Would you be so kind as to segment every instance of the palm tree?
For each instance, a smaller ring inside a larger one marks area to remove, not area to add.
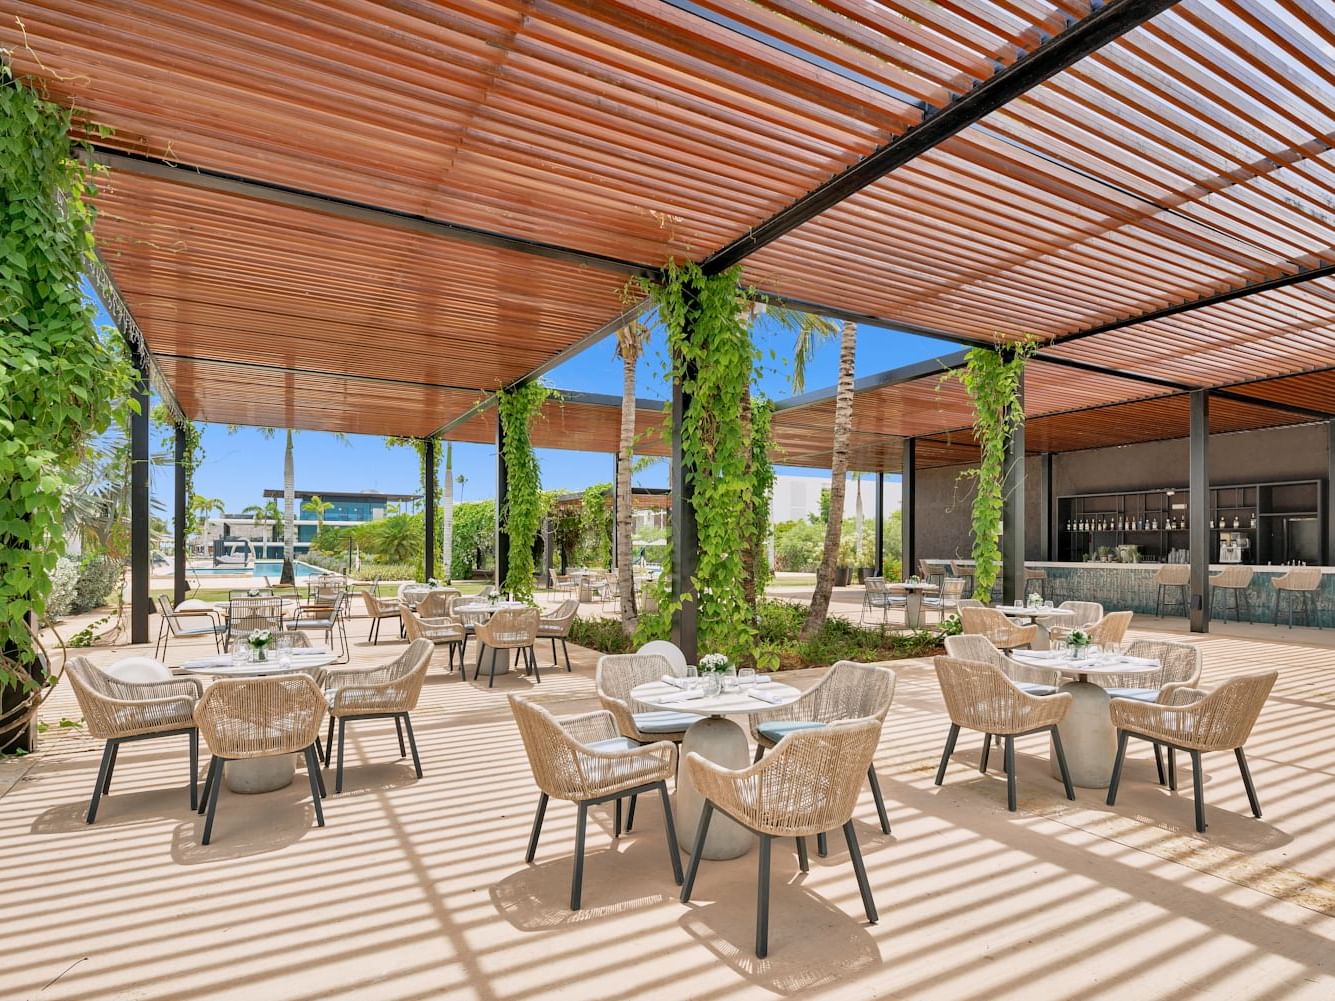
[[[864,526],[864,516],[862,492],[862,473],[855,470],[852,474],[855,482],[855,510],[854,533],[854,545],[855,561],[860,564],[862,551]]]
[[[302,509],[315,514],[317,521],[317,532],[323,530],[325,514],[335,506],[332,502],[324,502],[320,495],[311,495],[302,505]]]
[[[253,524],[257,525],[264,521],[270,522],[270,541],[278,541],[280,526],[282,522],[282,513],[276,500],[271,498],[263,505],[252,504],[242,509],[242,513],[251,515]]]
[[[616,543],[618,584],[622,625],[628,636],[634,632],[637,618],[631,552],[633,532],[633,518],[632,465],[635,440],[636,410],[636,366],[650,335],[650,328],[643,320],[634,319],[616,331],[615,353],[622,361],[623,387],[619,438],[616,492]]]
[[[467,481],[467,478],[462,472],[455,478],[459,486],[460,497],[460,501],[462,503],[464,487]]]

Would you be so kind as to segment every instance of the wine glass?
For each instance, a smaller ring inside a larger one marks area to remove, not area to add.
[[[686,680],[685,685],[686,690],[692,690],[698,687],[699,678],[697,666],[692,665],[687,666],[685,676]]]
[[[754,668],[740,668],[737,673],[737,682],[740,689],[744,690],[750,687],[756,681],[756,672]]]

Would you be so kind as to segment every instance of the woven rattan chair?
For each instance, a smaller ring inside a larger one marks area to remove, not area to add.
[[[615,801],[619,828],[621,802],[625,797],[658,791],[663,808],[667,846],[675,882],[680,885],[683,877],[666,782],[676,769],[676,747],[668,740],[641,745],[619,735],[611,713],[598,711],[558,719],[548,711],[512,694],[510,702],[540,795],[525,860],[531,864],[535,856],[547,805],[551,798],[576,802],[578,813],[570,903],[571,911],[580,910],[588,808]]]
[[[1061,675],[1057,672],[1021,663],[1008,657],[994,646],[985,636],[974,634],[963,634],[946,637],[944,643],[948,656],[956,659],[990,664],[999,668],[1023,691],[1030,695],[1043,696],[1054,694],[1061,684]]]
[[[419,602],[415,612],[425,618],[438,618],[450,615],[452,599],[456,599],[462,594],[457,588],[433,588]]]
[[[683,903],[689,901],[715,808],[760,836],[756,928],[756,956],[763,958],[768,954],[768,939],[771,851],[773,838],[795,838],[801,870],[808,870],[805,838],[842,827],[868,921],[875,924],[878,917],[851,818],[863,777],[868,771],[880,738],[882,720],[873,718],[834,723],[825,727],[794,732],[781,741],[770,754],[743,770],[727,770],[691,752],[685,759],[690,778],[703,799],[694,846],[681,894]]]
[[[937,612],[943,623],[947,614],[956,612],[963,597],[965,581],[959,578],[947,577],[941,582],[939,595],[925,595],[922,600],[924,609]]]
[[[973,607],[961,604],[959,612],[964,633],[985,636],[997,649],[1008,650],[1031,645],[1037,640],[1038,630],[1036,625],[1018,625],[998,610],[985,607]]]
[[[1092,643],[1106,648],[1123,642],[1134,615],[1133,611],[1118,611],[1106,613],[1101,619],[1085,628]]]
[[[456,650],[459,655],[460,679],[466,678],[466,667],[463,656],[463,647],[467,637],[466,628],[461,621],[450,616],[427,618],[404,606],[401,613],[408,640],[412,642],[420,639],[429,641],[433,644],[445,644],[447,648],[449,671],[453,672]]]
[[[1322,571],[1316,567],[1293,567],[1287,573],[1273,578],[1272,585],[1275,591],[1273,621],[1275,626],[1279,626],[1281,597],[1285,598],[1288,610],[1289,628],[1293,627],[1295,605],[1301,600],[1304,625],[1321,627],[1320,612],[1320,592],[1322,584]]]
[[[1254,570],[1251,566],[1237,565],[1227,567],[1209,578],[1210,602],[1212,611],[1216,596],[1224,594],[1224,622],[1227,618],[1228,606],[1228,594],[1232,593],[1235,620],[1240,622],[1242,609],[1245,608],[1249,622],[1253,621],[1248,590],[1254,577]]]
[[[293,631],[310,629],[323,632],[327,643],[332,651],[338,652],[334,642],[335,635],[339,638],[342,648],[338,663],[346,663],[350,658],[350,650],[346,629],[348,603],[349,595],[345,592],[340,592],[331,604],[301,606],[288,626]]]
[[[1265,672],[1232,679],[1210,692],[1188,687],[1172,688],[1167,694],[1168,704],[1150,703],[1127,699],[1112,699],[1109,712],[1118,737],[1117,754],[1107,797],[1107,805],[1115,805],[1128,739],[1132,736],[1168,747],[1170,751],[1169,788],[1177,789],[1173,753],[1180,750],[1189,754],[1192,760],[1196,831],[1204,833],[1206,826],[1201,755],[1208,752],[1233,750],[1253,814],[1258,819],[1262,814],[1243,748],[1277,677],[1277,672]]]
[[[867,611],[880,612],[883,626],[887,620],[889,609],[893,607],[905,607],[907,602],[906,593],[901,590],[897,593],[893,592],[884,577],[874,576],[865,579],[859,622],[864,622]]]
[[[165,657],[169,638],[188,639],[209,636],[213,637],[216,652],[221,650],[221,638],[226,631],[226,626],[221,620],[221,615],[217,610],[202,608],[196,609],[174,610],[165,595],[160,595],[156,598],[160,617],[160,625],[154,651],[154,657]]]
[[[1183,615],[1187,614],[1188,606],[1188,597],[1191,569],[1189,564],[1164,564],[1156,572],[1152,581],[1156,587],[1156,616],[1161,618],[1165,607],[1181,607]],[[1171,591],[1176,591],[1178,596],[1177,600],[1168,600]]]
[[[325,695],[315,680],[304,674],[288,674],[252,679],[227,679],[214,682],[195,708],[195,721],[212,754],[200,810],[207,813],[201,843],[209,845],[226,762],[299,753],[304,754],[317,824],[325,826],[321,802],[324,791],[316,748],[321,723],[327,708]]]
[[[666,740],[678,743],[684,738],[685,730],[700,717],[691,714],[656,710],[632,699],[630,693],[638,685],[658,680],[665,675],[680,677],[685,675],[684,667],[678,670],[665,656],[651,653],[604,655],[598,659],[595,676],[595,688],[603,709],[612,714],[621,736],[642,743]]]
[[[368,591],[362,591],[361,594],[364,602],[366,613],[371,622],[367,638],[371,643],[378,643],[380,626],[381,621],[388,619],[399,620],[401,607],[399,601],[395,598],[382,598]]]
[[[566,599],[555,610],[540,616],[538,628],[538,638],[548,638],[551,642],[554,669],[558,667],[556,643],[560,641],[568,673],[572,670],[568,653],[567,640],[579,610],[579,603],[577,599]]]
[[[1145,702],[1166,702],[1173,689],[1194,687],[1198,683],[1202,669],[1202,656],[1200,648],[1196,645],[1164,641],[1137,640],[1126,651],[1128,656],[1159,660],[1161,667],[1155,674],[1099,675],[1091,678],[1091,682],[1106,689],[1110,698],[1127,698]],[[1160,785],[1169,781],[1165,767],[1162,745],[1155,743],[1153,747]],[[1169,758],[1173,759],[1173,752],[1169,750]]]
[[[986,773],[992,735],[1004,738],[1008,809],[1014,813],[1017,808],[1017,798],[1014,747],[1015,738],[1039,732],[1049,732],[1068,800],[1075,799],[1058,727],[1069,710],[1073,698],[1067,693],[1039,696],[1031,695],[1018,688],[999,667],[989,664],[937,656],[935,663],[939,683],[951,722],[950,728],[934,784],[941,785],[961,727],[985,733],[979,771]]]
[[[950,575],[962,579],[966,581],[966,591],[972,593],[976,569],[974,565],[953,560],[949,562]]]
[[[1066,637],[1075,629],[1086,629],[1103,618],[1105,613],[1103,605],[1099,602],[1072,600],[1061,602],[1058,608],[1071,612],[1070,616],[1055,617],[1048,619],[1045,625],[1051,639],[1060,639]]]
[[[311,641],[304,633],[287,631],[272,634],[272,642],[271,655],[280,654],[285,649],[308,649],[312,647]],[[233,636],[226,648],[226,652],[233,653],[247,646],[249,634]]]
[[[199,680],[184,678],[150,682],[130,682],[118,680],[97,668],[86,657],[74,657],[65,668],[84,719],[86,733],[105,742],[99,771],[87,813],[87,823],[94,823],[102,796],[109,792],[120,746],[124,743],[180,735],[188,736],[190,752],[190,809],[197,809],[198,734],[193,717],[196,704],[203,692]]]
[[[1048,575],[1044,569],[1026,566],[1024,570],[1024,594],[1037,593],[1044,598],[1046,594]]]
[[[370,669],[345,669],[328,672],[326,686],[329,708],[329,727],[325,742],[325,765],[334,751],[334,727],[337,722],[335,793],[341,793],[343,784],[345,729],[349,721],[392,718],[395,722],[401,758],[410,750],[416,775],[421,778],[423,773],[409,715],[416,707],[434,649],[433,643],[427,638],[416,638],[401,655],[389,663]]]
[[[283,599],[269,595],[245,596],[229,598],[226,645],[230,646],[233,639],[238,636],[248,636],[256,630],[267,630],[275,633],[283,629]]]
[[[540,616],[540,611],[536,608],[518,609],[503,609],[494,613],[487,622],[476,625],[474,630],[478,643],[478,649],[474,680],[479,678],[483,653],[489,646],[493,651],[488,687],[494,687],[496,660],[502,650],[512,650],[523,651],[526,664],[526,672],[531,671],[537,682],[542,681],[534,649],[536,641]]]

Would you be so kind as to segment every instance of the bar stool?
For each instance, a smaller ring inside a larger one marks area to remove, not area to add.
[[[918,559],[919,576],[928,583],[935,584],[939,587],[943,585],[946,575],[946,570],[944,565],[938,562],[934,563],[925,559]]]
[[[1165,604],[1174,607],[1180,605],[1184,616],[1188,611],[1188,593],[1190,577],[1190,564],[1163,564],[1154,575],[1153,582],[1157,587],[1156,604],[1156,616],[1162,618]],[[1165,602],[1166,589],[1177,589],[1180,594],[1180,600]]]
[[[1217,593],[1232,591],[1235,614],[1235,621],[1240,621],[1240,595],[1241,605],[1246,607],[1249,622],[1254,621],[1250,607],[1248,592],[1255,571],[1249,566],[1236,565],[1227,567],[1209,579],[1211,595],[1211,613],[1213,614],[1214,600]],[[1224,600],[1224,620],[1227,615],[1227,598]]]
[[[1026,567],[1024,573],[1025,580],[1024,587],[1025,596],[1032,592],[1037,594],[1041,597],[1046,598],[1048,576],[1045,570],[1038,568]]]
[[[966,581],[965,593],[971,596],[974,590],[975,567],[953,560],[949,562],[950,575],[962,579]]]
[[[1273,586],[1275,590],[1274,625],[1279,626],[1280,604],[1281,595],[1285,597],[1288,608],[1289,627],[1293,628],[1294,606],[1300,595],[1302,600],[1302,613],[1305,625],[1310,627],[1315,617],[1317,628],[1321,628],[1320,617],[1320,591],[1322,580],[1321,569],[1314,567],[1294,567],[1285,574],[1274,579]]]

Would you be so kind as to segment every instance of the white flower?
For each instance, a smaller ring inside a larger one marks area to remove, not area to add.
[[[730,665],[729,659],[726,655],[718,653],[712,653],[700,658],[698,665],[698,670],[708,673],[717,673],[726,672]]]

